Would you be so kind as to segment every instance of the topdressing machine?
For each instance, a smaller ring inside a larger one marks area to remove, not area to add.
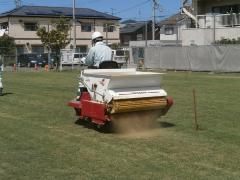
[[[139,113],[139,117],[141,118],[141,113],[147,113],[157,112],[159,116],[165,115],[173,103],[172,97],[167,97],[167,94],[165,90],[161,89],[161,73],[145,72],[140,72],[135,69],[87,69],[81,72],[79,86],[79,95],[76,100],[71,101],[67,104],[76,110],[76,115],[80,117],[80,120],[89,120],[93,123],[99,126],[102,126],[114,120],[116,116],[123,114],[127,115],[133,113]]]

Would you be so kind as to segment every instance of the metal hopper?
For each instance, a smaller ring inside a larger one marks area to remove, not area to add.
[[[114,115],[124,113],[136,112],[149,111],[158,111],[160,116],[166,113],[173,103],[172,99],[168,97],[166,91],[161,88],[161,73],[143,72],[136,71],[135,69],[94,69],[92,70],[84,70],[80,77],[79,92],[79,96],[78,100],[70,101],[68,105],[74,107],[77,113],[80,118],[89,118],[93,122],[99,125],[103,125],[107,122],[112,120]]]

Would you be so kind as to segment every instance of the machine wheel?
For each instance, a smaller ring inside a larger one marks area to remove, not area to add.
[[[109,122],[105,122],[107,123],[101,126],[102,125],[98,126],[100,125],[95,126],[97,127],[97,131],[101,132],[102,133],[113,133],[114,132],[113,128],[112,123],[108,121]]]
[[[79,118],[79,120],[78,118],[75,122],[75,124],[80,125],[85,125],[85,123],[86,123],[84,119]]]
[[[4,95],[3,94],[3,88],[0,88],[0,96]]]

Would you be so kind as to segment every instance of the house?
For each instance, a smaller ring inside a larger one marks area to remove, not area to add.
[[[53,22],[56,22],[61,16],[72,20],[72,8],[64,7],[56,7],[34,6],[23,6],[1,14],[0,15],[0,29],[7,29],[8,35],[14,38],[17,46],[17,50],[19,54],[24,53],[42,53],[46,51],[44,48],[40,39],[36,34],[37,28],[40,27],[46,27],[46,29],[51,30],[53,27]],[[75,12],[76,20],[76,52],[86,52],[91,46],[91,36],[94,31],[98,31],[102,33],[109,44],[118,43],[120,42],[119,37],[119,22],[120,18],[104,13],[96,11],[92,9],[84,8],[76,8]],[[69,39],[70,37],[71,42],[68,48],[73,46],[73,27],[71,28]]]
[[[151,40],[152,38],[152,21],[145,22],[143,21],[127,21],[127,23],[126,24],[122,24],[120,30],[120,41],[122,46],[129,46],[130,41],[136,41]],[[157,25],[156,23],[155,39],[159,39],[159,29]]]
[[[166,45],[170,45],[174,44],[181,45],[182,41],[181,40],[181,30],[185,28],[191,27],[191,21],[188,17],[188,16],[180,12],[177,13],[167,18],[162,20],[159,22],[160,32],[160,39],[161,43]]]
[[[240,37],[240,1],[238,0],[192,0],[193,16],[197,17],[196,18],[195,28],[188,28],[182,30],[181,38],[184,45],[208,45],[213,44],[217,41],[223,38],[232,39],[236,39]]]

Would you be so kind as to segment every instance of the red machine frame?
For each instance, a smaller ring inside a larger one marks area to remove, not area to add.
[[[90,118],[90,121],[93,123],[101,126],[107,124],[105,123],[111,121],[111,115],[109,114],[108,113],[106,104],[100,102],[92,101],[89,93],[87,92],[83,92],[81,95],[80,100],[78,101],[71,101],[67,104],[70,106],[74,108],[76,112],[76,115],[80,117],[80,120],[84,120],[86,118]],[[171,97],[167,97],[167,104],[165,108],[163,109],[162,110],[162,115],[165,115],[173,104],[173,100]]]

